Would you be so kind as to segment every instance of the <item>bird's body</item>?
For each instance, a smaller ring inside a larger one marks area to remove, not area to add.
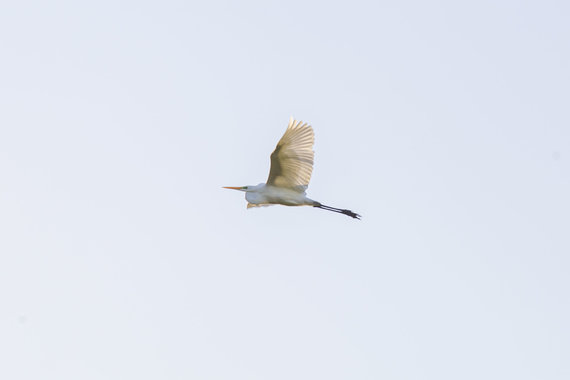
[[[343,214],[359,219],[361,216],[349,210],[336,208],[324,205],[307,197],[305,192],[307,188],[312,174],[314,153],[313,151],[314,133],[310,125],[298,122],[291,118],[287,129],[271,156],[271,168],[267,183],[254,186],[230,187],[224,188],[246,191],[247,208],[277,204],[292,206],[311,206]]]
[[[308,205],[313,206],[316,202],[308,198],[307,198],[304,191],[301,192],[294,189],[273,186],[262,183],[256,186],[249,186],[245,197],[248,202],[248,208],[253,207],[270,205],[275,204],[280,204],[288,206],[297,206]]]

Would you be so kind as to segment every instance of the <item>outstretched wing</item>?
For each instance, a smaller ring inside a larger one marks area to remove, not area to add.
[[[314,140],[314,133],[312,127],[306,123],[298,122],[291,117],[286,131],[278,143],[274,151],[271,155],[271,167],[267,183],[269,185],[289,188],[303,192],[308,186],[312,174],[314,154],[313,148]]]

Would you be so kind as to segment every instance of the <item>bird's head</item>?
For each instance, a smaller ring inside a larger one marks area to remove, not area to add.
[[[265,188],[265,184],[263,183],[261,183],[257,185],[241,186],[242,187],[224,187],[222,188],[237,190],[247,192],[257,192],[261,191]]]

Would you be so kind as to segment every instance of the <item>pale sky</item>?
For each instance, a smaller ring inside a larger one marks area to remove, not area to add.
[[[570,4],[564,1],[313,2],[71,1],[12,2],[0,4],[0,378],[13,380],[168,379],[244,380],[385,379],[409,380],[570,379],[570,45]],[[361,221],[313,208],[277,206],[247,210],[244,194],[220,188],[264,183],[269,172],[269,156],[292,116],[311,124],[316,132],[315,165],[307,196],[331,206],[352,209],[363,216]]]

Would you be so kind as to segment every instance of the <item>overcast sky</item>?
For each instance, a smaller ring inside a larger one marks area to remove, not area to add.
[[[166,379],[257,380],[326,379],[479,380],[570,379],[570,7],[566,1],[481,1],[473,2],[441,1],[362,2],[100,1],[11,1],[0,5],[0,378],[14,380]],[[331,206],[351,209],[362,215],[361,221],[310,207],[272,207],[246,210],[245,194],[220,188],[264,183],[269,172],[269,156],[292,116],[311,124],[315,131],[315,166],[307,196]]]

